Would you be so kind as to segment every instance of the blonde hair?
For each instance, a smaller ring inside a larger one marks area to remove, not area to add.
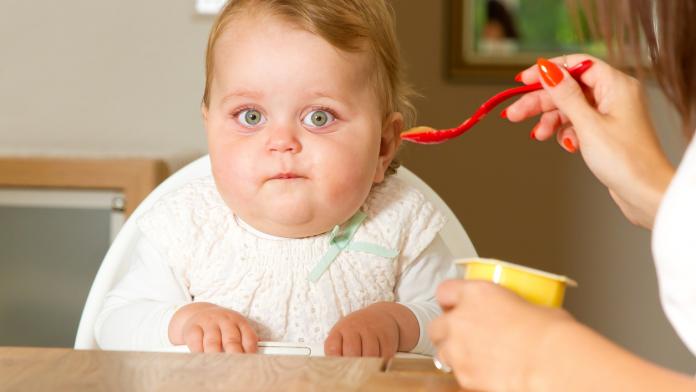
[[[303,29],[321,37],[337,48],[349,52],[358,52],[364,49],[366,43],[375,67],[374,78],[376,92],[383,105],[384,118],[394,112],[400,112],[404,118],[405,129],[410,128],[415,121],[415,109],[410,99],[413,94],[411,87],[405,82],[403,66],[396,37],[394,12],[386,0],[230,0],[223,9],[213,25],[208,42],[206,58],[206,80],[203,103],[208,108],[210,101],[210,91],[215,60],[214,50],[216,42],[234,18],[243,13],[252,14],[265,13],[279,17]]]

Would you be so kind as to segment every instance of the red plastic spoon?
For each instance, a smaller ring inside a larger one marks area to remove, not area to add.
[[[458,137],[470,129],[495,107],[499,104],[511,97],[533,91],[543,89],[541,83],[537,82],[532,84],[511,88],[498,93],[483,104],[479,108],[473,115],[457,127],[443,130],[438,130],[425,126],[420,126],[412,128],[400,134],[401,139],[420,144],[437,144]],[[593,65],[592,60],[585,60],[568,69],[571,76],[578,81],[580,76]]]

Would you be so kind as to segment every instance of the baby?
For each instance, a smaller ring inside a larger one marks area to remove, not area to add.
[[[433,295],[439,282],[456,274],[449,253],[438,233],[445,218],[417,191],[392,175],[396,168],[393,159],[400,143],[399,134],[414,118],[403,76],[390,6],[383,0],[233,0],[226,6],[213,27],[208,43],[205,92],[202,106],[213,176],[199,179],[163,197],[137,221],[142,235],[133,254],[133,267],[109,295],[96,323],[96,339],[103,349],[154,350],[185,344],[194,352],[255,352],[258,340],[323,344],[327,355],[388,357],[399,351],[431,354],[433,350],[424,329],[440,312]]]

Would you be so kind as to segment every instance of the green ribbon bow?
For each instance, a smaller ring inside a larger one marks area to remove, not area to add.
[[[361,223],[365,220],[367,214],[359,210],[355,215],[351,217],[345,225],[343,230],[339,232],[340,228],[337,224],[331,232],[329,242],[330,246],[327,252],[309,274],[308,279],[315,284],[343,250],[348,250],[368,253],[386,258],[392,258],[397,256],[398,252],[393,250],[387,249],[375,244],[362,242],[351,242],[354,236]]]

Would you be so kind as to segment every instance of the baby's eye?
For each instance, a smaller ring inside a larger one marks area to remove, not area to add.
[[[303,118],[303,123],[307,126],[312,128],[316,128],[323,127],[329,124],[335,120],[335,117],[329,112],[325,110],[314,110],[309,113]]]
[[[236,114],[237,119],[243,126],[251,128],[259,125],[266,121],[263,116],[258,110],[252,109],[245,109]]]

